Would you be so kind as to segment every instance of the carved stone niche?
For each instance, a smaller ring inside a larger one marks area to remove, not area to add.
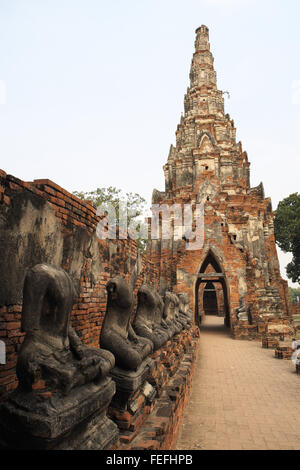
[[[44,264],[40,264],[28,270],[25,279],[23,291],[22,329],[26,335],[19,354],[16,371],[19,382],[18,387],[0,407],[0,446],[4,448],[27,449],[57,449],[62,450],[81,449],[108,449],[118,440],[119,432],[117,427],[107,416],[107,410],[115,391],[115,383],[108,375],[115,363],[114,356],[108,351],[89,348],[81,342],[75,331],[69,325],[71,311],[76,295],[72,281],[66,271]]]
[[[187,329],[191,327],[193,323],[193,313],[191,309],[189,307],[190,302],[190,298],[188,294],[186,293],[178,293],[177,295],[179,300],[178,311],[178,320],[183,323],[185,329]]]
[[[172,331],[171,331],[166,322],[162,323],[163,309],[164,305],[162,300],[155,290],[148,285],[144,284],[138,291],[138,302],[136,315],[133,324],[133,329],[139,336],[147,338],[151,340],[154,346],[154,350],[160,349],[168,340],[171,336]]]
[[[108,293],[106,314],[101,331],[100,338],[100,345],[113,353],[115,357],[116,365],[110,373],[117,386],[117,390],[112,402],[112,406],[124,409],[129,399],[138,389],[143,387],[155,363],[148,357],[153,351],[153,344],[150,339],[138,336],[132,328],[130,321],[133,311],[134,301],[133,290],[122,277],[117,276],[107,283],[106,288]]]

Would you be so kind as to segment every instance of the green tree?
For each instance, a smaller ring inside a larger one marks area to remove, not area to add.
[[[88,192],[81,192],[75,191],[73,194],[83,200],[92,202],[90,203],[97,209],[100,205],[104,211],[111,205],[114,207],[116,214],[116,224],[118,225],[120,214],[120,206],[127,209],[127,221],[128,227],[133,221],[138,231],[144,230],[147,234],[147,227],[143,217],[146,207],[146,200],[137,193],[128,192],[124,194],[120,189],[111,186],[106,188],[97,188],[96,190]],[[142,238],[137,238],[137,244],[139,249],[144,252],[146,245],[146,241]]]
[[[293,288],[289,287],[289,291],[290,301],[292,304],[297,302],[300,301],[300,288]]]
[[[283,252],[291,252],[293,256],[292,261],[288,264],[286,269],[288,278],[295,282],[300,282],[300,196],[298,193],[294,193],[279,202],[277,209],[275,212],[274,226],[276,242]]]

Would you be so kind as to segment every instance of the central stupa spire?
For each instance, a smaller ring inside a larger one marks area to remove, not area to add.
[[[210,50],[209,31],[207,27],[203,25],[196,29],[195,48],[192,59],[190,71],[190,83],[184,98],[184,114],[181,118],[176,131],[176,146],[171,145],[167,163],[164,167],[166,183],[166,194],[174,196],[181,193],[183,187],[186,191],[186,196],[191,199],[206,185],[214,183],[215,187],[219,186],[219,191],[228,190],[232,193],[245,193],[249,187],[249,165],[246,153],[242,151],[242,145],[236,142],[236,131],[233,120],[224,112],[224,99],[222,91],[217,88],[216,73],[214,69],[214,59]]]
[[[208,108],[208,111],[214,113],[218,111],[224,111],[224,105],[222,92],[217,89],[216,73],[214,69],[214,59],[210,50],[209,35],[209,31],[207,27],[203,25],[196,30],[195,51],[193,55],[190,72],[190,85],[185,96],[185,116],[203,114],[203,108]]]
[[[210,50],[209,37],[209,29],[207,26],[203,25],[199,27],[195,30],[196,35],[195,46],[196,51]]]

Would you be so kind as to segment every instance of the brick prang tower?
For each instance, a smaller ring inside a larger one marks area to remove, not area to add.
[[[204,244],[199,250],[187,250],[185,240],[167,239],[149,240],[147,250],[148,254],[160,270],[160,287],[162,292],[168,289],[178,292],[186,292],[190,295],[195,313],[195,320],[199,322],[204,314],[203,303],[206,291],[216,290],[218,313],[224,315],[226,325],[231,327],[234,336],[256,337],[266,321],[284,321],[289,319],[287,282],[281,278],[274,234],[272,205],[270,198],[265,198],[263,184],[250,188],[250,173],[247,153],[243,151],[241,142],[236,143],[236,131],[234,122],[224,110],[223,92],[218,90],[213,56],[210,50],[209,29],[203,25],[196,30],[195,50],[192,60],[190,74],[190,85],[184,98],[184,113],[176,130],[176,146],[171,145],[167,163],[163,166],[165,177],[165,192],[153,190],[152,203],[171,205],[176,204],[204,204]]]

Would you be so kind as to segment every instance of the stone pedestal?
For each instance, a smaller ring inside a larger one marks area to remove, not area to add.
[[[156,394],[156,390],[149,384],[148,379],[154,366],[154,362],[151,358],[147,358],[136,371],[128,371],[115,367],[110,374],[116,385],[116,393],[114,396],[109,409],[109,415],[119,427],[120,431],[120,442],[130,442],[137,434],[139,429],[144,422],[147,416],[151,411],[151,406]]]
[[[139,367],[136,371],[132,371],[126,370],[116,367],[111,370],[110,375],[115,383],[116,385],[116,392],[114,396],[112,401],[111,406],[116,407],[119,409],[126,409],[128,402],[136,392],[138,390],[142,388],[148,378],[150,373],[153,368],[153,362],[151,358],[146,358]]]
[[[91,383],[74,389],[66,396],[62,396],[56,393],[52,393],[40,395],[34,391],[26,393],[17,390],[11,394],[8,400],[0,406],[0,448],[5,449],[30,449],[85,450],[92,449],[97,450],[110,448],[118,441],[119,433],[117,426],[106,415],[107,409],[116,389],[115,384],[111,378],[106,378],[97,383]]]
[[[119,450],[158,450],[174,449],[177,435],[183,415],[183,410],[187,404],[194,368],[199,335],[198,327],[194,326],[187,330],[185,330],[170,341],[159,351],[157,351],[152,355],[155,365],[148,380],[157,391],[155,402],[151,404],[151,412],[139,429],[137,433],[133,432],[121,432]]]

